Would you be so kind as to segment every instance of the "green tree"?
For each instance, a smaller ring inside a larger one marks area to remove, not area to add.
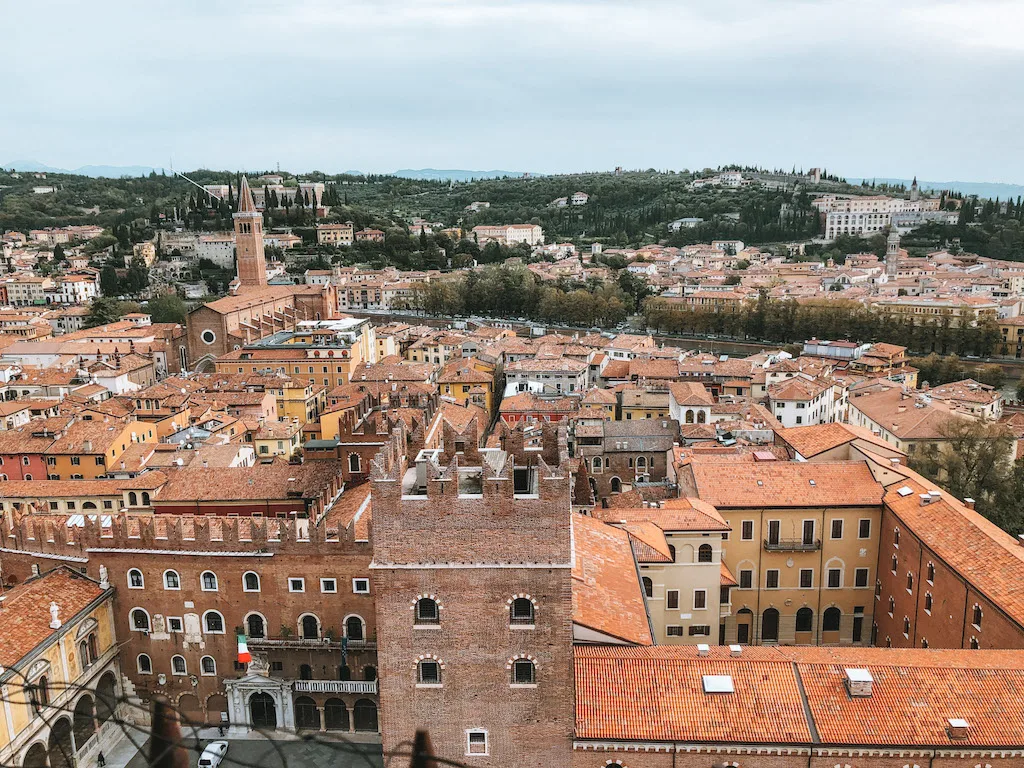
[[[103,297],[94,300],[85,321],[85,327],[90,328],[114,322],[118,320],[126,314],[139,311],[139,305],[133,302],[121,301],[114,298]]]
[[[162,323],[176,323],[184,325],[187,319],[188,310],[183,300],[175,294],[166,294],[149,301],[145,310],[152,316],[153,322]]]
[[[116,268],[111,265],[105,265],[100,272],[100,290],[103,296],[110,297],[115,297],[121,294],[122,290],[121,281],[117,273]]]

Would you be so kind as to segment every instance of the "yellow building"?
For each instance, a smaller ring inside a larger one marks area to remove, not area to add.
[[[621,393],[620,420],[668,418],[670,416],[669,393],[667,389],[654,389],[626,386]]]
[[[732,591],[730,618],[723,620],[722,637],[726,643],[755,644],[868,644],[873,613],[878,533],[883,488],[864,461],[812,462],[709,460],[689,463],[680,474],[681,493],[687,496],[695,495],[713,505],[732,530],[723,546],[723,561],[738,583]]]
[[[63,565],[41,575],[33,576],[6,592],[0,616],[0,676],[3,706],[0,710],[0,764],[40,768],[93,768],[101,751],[109,754],[127,734],[120,724],[121,679],[118,650],[114,632],[113,589],[105,580],[105,569],[101,569],[100,583]]]
[[[259,429],[253,433],[253,442],[256,453],[258,459],[265,459],[275,456],[283,456],[289,459],[301,445],[302,439],[302,422],[295,420],[288,421],[266,422],[260,425]]]
[[[443,398],[450,398],[461,405],[468,402],[484,407],[489,414],[493,413],[495,380],[493,367],[475,358],[468,358],[454,361],[445,367],[438,379],[439,394]]]
[[[156,425],[131,419],[126,420],[93,418],[89,420],[80,419],[71,424],[44,452],[48,479],[59,480],[95,479],[119,468],[119,459],[134,443],[157,442]]]
[[[297,419],[303,424],[316,421],[327,405],[327,387],[310,379],[299,376],[282,378],[279,387],[272,384],[266,388],[277,398],[277,409],[279,417],[283,420],[290,421]]]

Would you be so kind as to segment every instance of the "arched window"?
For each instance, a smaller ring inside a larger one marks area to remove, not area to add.
[[[142,504],[145,506],[149,506],[151,503],[151,498],[149,493],[144,491],[142,494]]]
[[[891,568],[894,574],[898,569],[898,557],[893,554],[891,562]]]
[[[932,610],[933,600],[933,595],[928,591],[925,595],[924,605],[924,609],[929,612]]]
[[[840,630],[841,616],[841,610],[837,607],[833,606],[825,610],[822,615],[822,632],[837,632]]]
[[[47,676],[44,675],[39,678],[34,687],[35,699],[39,708],[49,705],[49,682]]]
[[[676,562],[676,549],[674,545],[670,544],[668,545],[671,559],[672,562]]]
[[[301,664],[300,667],[300,680],[313,680],[312,666],[308,664]]]
[[[143,653],[138,655],[137,660],[137,669],[140,674],[152,674],[152,663],[151,659],[148,655]]]
[[[148,613],[143,609],[137,608],[132,610],[131,615],[131,626],[134,631],[143,631],[148,632],[150,628],[150,622]]]
[[[369,665],[364,667],[363,674],[364,681],[371,682],[377,680],[377,672],[376,667]]]
[[[359,473],[361,470],[361,463],[360,456],[355,453],[350,453],[348,457],[349,471],[352,473]]]
[[[415,624],[439,624],[439,607],[437,603],[433,598],[425,597],[417,600],[415,608]]]
[[[529,659],[516,659],[511,666],[511,683],[515,685],[528,685],[536,683],[536,667],[533,661]]]
[[[136,493],[133,491],[129,493],[129,506],[138,506],[138,498]]]
[[[646,457],[642,456],[638,456],[636,459],[636,468],[638,473],[642,473],[646,471],[647,462]]]
[[[417,670],[417,683],[423,685],[440,685],[442,681],[441,676],[441,666],[438,661],[430,659],[427,659],[418,661]]]
[[[595,456],[592,460],[592,468],[594,472],[601,472],[601,456]]]
[[[306,614],[301,617],[300,628],[301,626],[301,637],[304,639],[317,639],[320,637],[319,630],[319,619],[314,615],[310,614]]]
[[[364,623],[360,616],[354,615],[347,618],[345,624],[345,633],[349,640],[360,641],[364,640],[365,635],[364,630]]]
[[[179,676],[183,676],[187,674],[187,667],[185,658],[180,655],[174,655],[171,660],[171,670],[173,675]]]
[[[907,572],[906,588],[908,592],[912,592],[913,588],[913,580],[914,580],[912,572]]]
[[[246,618],[247,636],[251,638],[261,639],[265,637],[265,623],[264,619],[260,614],[252,613]]]
[[[205,632],[210,633],[221,634],[225,632],[223,616],[217,611],[211,610],[204,613],[203,618],[203,623]]]
[[[706,413],[702,410],[697,412],[697,423],[702,424],[706,423]]]
[[[651,598],[653,597],[653,584],[652,580],[648,577],[642,577],[643,586],[646,597]]]
[[[613,477],[610,481],[611,493],[617,493],[621,492],[621,480],[617,477]]]
[[[796,618],[796,632],[809,632],[813,631],[813,610],[808,607],[802,607],[797,611]]]
[[[144,588],[144,578],[142,572],[138,569],[129,569],[128,575],[128,587],[132,589],[140,589]]]
[[[90,633],[87,638],[86,641],[87,656],[90,663],[94,663],[99,657],[97,637],[95,633]]]
[[[168,570],[163,573],[164,588],[168,590],[180,590],[180,578],[178,573],[173,570]]]
[[[712,562],[713,556],[713,550],[710,544],[703,544],[699,547],[698,554],[698,562],[703,563],[708,563]]]
[[[909,618],[905,616],[903,620],[903,631],[904,635],[909,636],[911,625]]]
[[[201,659],[201,674],[205,676],[212,676],[216,675],[216,664],[215,659],[211,656],[203,656]]]
[[[260,578],[257,573],[250,571],[243,574],[243,591],[248,592],[260,592]]]
[[[970,639],[970,648],[976,650],[980,648],[980,644],[977,637],[972,636]]]
[[[973,608],[973,612],[972,623],[976,628],[980,629],[982,622],[982,615],[983,617],[981,606],[976,603]]]
[[[690,424],[694,423],[695,419],[695,415],[693,409],[688,409],[685,414],[685,423]]]
[[[513,599],[510,607],[510,623],[514,625],[533,625],[535,621],[535,615],[534,604],[529,598],[523,597],[518,597]]]
[[[900,542],[900,529],[895,527],[893,535],[894,545],[898,546]]]
[[[935,567],[934,563],[930,562],[927,565],[927,581],[933,584],[935,577]]]
[[[895,602],[894,598],[890,596],[888,603],[888,612],[891,616],[894,612],[895,606]]]
[[[201,575],[201,587],[203,591],[217,591],[218,587],[217,576],[211,571],[204,571]]]

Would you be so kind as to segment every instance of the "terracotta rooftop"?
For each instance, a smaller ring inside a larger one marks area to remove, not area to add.
[[[865,461],[835,462],[749,462],[738,472],[736,463],[709,458],[694,461],[690,464],[699,497],[718,508],[772,507],[869,506],[881,506],[883,487],[875,480]]]
[[[713,506],[704,500],[693,498],[673,498],[658,502],[658,506],[599,509],[595,509],[595,515],[610,523],[625,523],[627,528],[634,522],[646,521],[656,524],[660,530],[667,532],[690,531],[730,531],[730,527]]]
[[[587,516],[574,513],[572,520],[575,549],[575,560],[572,573],[573,620],[576,624],[632,644],[651,645],[652,639],[644,598],[627,532]]]
[[[864,428],[835,422],[824,424],[803,426],[776,430],[777,437],[805,458],[810,458],[856,440],[863,440],[896,453],[900,453],[897,448]]]
[[[312,462],[306,465],[270,464],[247,467],[224,468],[188,466],[168,472],[168,481],[159,495],[158,502],[183,502],[261,500],[291,498],[293,493],[300,499],[316,498],[322,493],[329,490],[336,477],[336,468],[329,462]]]
[[[59,608],[58,618],[66,624],[105,593],[96,582],[66,567],[59,567],[40,576],[30,579],[6,592],[0,616],[0,666],[8,668],[14,665],[52,635],[60,630],[51,628],[50,604],[55,601]]]

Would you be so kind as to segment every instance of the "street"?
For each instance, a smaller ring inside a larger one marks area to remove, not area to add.
[[[221,768],[383,768],[380,744],[342,741],[330,735],[318,736],[315,740],[297,740],[291,735],[285,740],[270,741],[264,738],[229,740],[230,745]],[[187,738],[190,768],[196,768],[201,749],[213,739],[200,739],[200,749],[195,748],[195,739]],[[148,745],[130,761],[127,768],[147,768]]]

